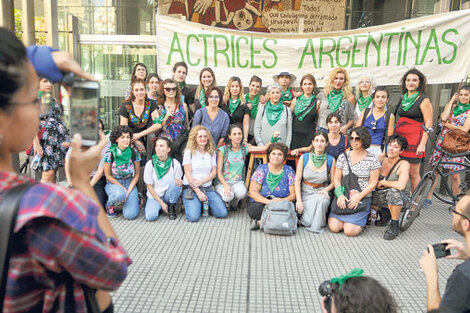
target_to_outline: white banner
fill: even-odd
[[[210,67],[214,70],[218,84],[223,87],[231,76],[239,76],[246,86],[251,76],[256,74],[262,78],[264,87],[272,82],[272,76],[282,71],[292,72],[299,78],[308,72],[314,75],[319,86],[324,86],[330,71],[336,67],[346,68],[350,75],[354,86],[362,73],[371,73],[379,85],[398,85],[401,77],[409,68],[416,67],[424,73],[430,84],[460,82],[468,73],[470,61],[470,9],[429,16],[378,26],[347,31],[307,34],[275,34],[235,31],[206,26],[165,16],[157,16],[157,33],[158,71],[163,78],[171,77],[172,65],[179,61],[185,61],[189,67],[187,82],[191,84],[199,84],[199,71],[205,67]],[[300,78],[293,84],[298,85]]]

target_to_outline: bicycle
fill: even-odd
[[[422,129],[427,133],[434,149],[442,153],[441,155],[431,170],[425,173],[412,194],[411,199],[404,204],[399,222],[400,230],[403,231],[407,230],[411,225],[419,214],[430,191],[437,177],[436,172],[446,183],[444,184],[445,190],[445,194],[441,195],[435,191],[433,193],[434,196],[445,203],[454,205],[465,194],[461,193],[455,196],[447,183],[447,178],[455,173],[470,172],[470,160],[466,157],[470,155],[470,151],[457,154],[453,154],[436,146],[437,139],[432,128],[427,128],[422,124]],[[441,165],[456,165],[463,166],[463,169],[456,171],[443,171]],[[464,163],[460,163],[445,161],[442,160],[445,155],[450,158],[459,157],[464,157]]]

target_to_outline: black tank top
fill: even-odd
[[[395,115],[397,115],[401,117],[407,117],[417,121],[418,122],[423,123],[424,121],[423,115],[420,108],[420,105],[424,99],[428,99],[429,98],[426,94],[421,93],[418,98],[413,105],[408,111],[404,111],[402,108],[402,100],[400,99]]]

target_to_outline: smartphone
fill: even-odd
[[[100,83],[93,81],[75,81],[72,86],[71,90],[70,113],[70,128],[72,137],[78,132],[82,137],[82,146],[89,146],[96,145],[98,141],[99,135],[98,129],[100,93]]]
[[[450,249],[448,250],[446,250],[447,244],[445,243],[439,243],[437,244],[433,244],[432,247],[433,247],[436,258],[442,258],[447,256],[451,254]]]

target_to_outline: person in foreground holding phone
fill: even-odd
[[[84,152],[80,152],[81,144],[81,137],[77,135],[73,138],[71,160],[71,177],[75,190],[70,190],[58,185],[38,183],[26,191],[20,204],[15,227],[6,290],[0,296],[4,301],[0,311],[5,313],[20,312],[87,312],[82,284],[99,290],[96,294],[101,311],[113,312],[110,296],[107,291],[116,290],[127,276],[127,268],[131,262],[105,215],[104,211],[100,209],[97,198],[89,182],[91,172],[98,161],[101,149],[105,146],[105,140]],[[26,150],[31,143],[38,129],[39,115],[37,96],[38,82],[35,69],[28,59],[25,48],[12,32],[4,28],[0,29],[0,202],[4,192],[16,186],[34,180],[17,174],[11,165],[11,155]],[[64,71],[71,71],[83,77],[83,72],[70,56],[60,52],[55,52],[48,47],[34,47],[28,52],[31,61],[41,75],[53,81],[60,76],[48,75],[49,71],[41,72],[46,66],[57,72]],[[84,255],[93,255],[93,258],[83,258]]]
[[[427,311],[439,309],[440,313],[449,312],[470,312],[470,253],[469,249],[470,245],[470,195],[466,195],[459,200],[455,207],[450,207],[449,211],[452,216],[452,229],[464,237],[464,243],[451,239],[442,241],[445,247],[437,245],[429,245],[419,261],[419,263],[426,277],[427,289]],[[438,268],[436,258],[443,257],[450,259],[459,259],[465,261],[456,267],[449,278],[448,278],[444,294],[441,299],[438,283]],[[456,253],[451,255],[449,249],[455,249]]]

